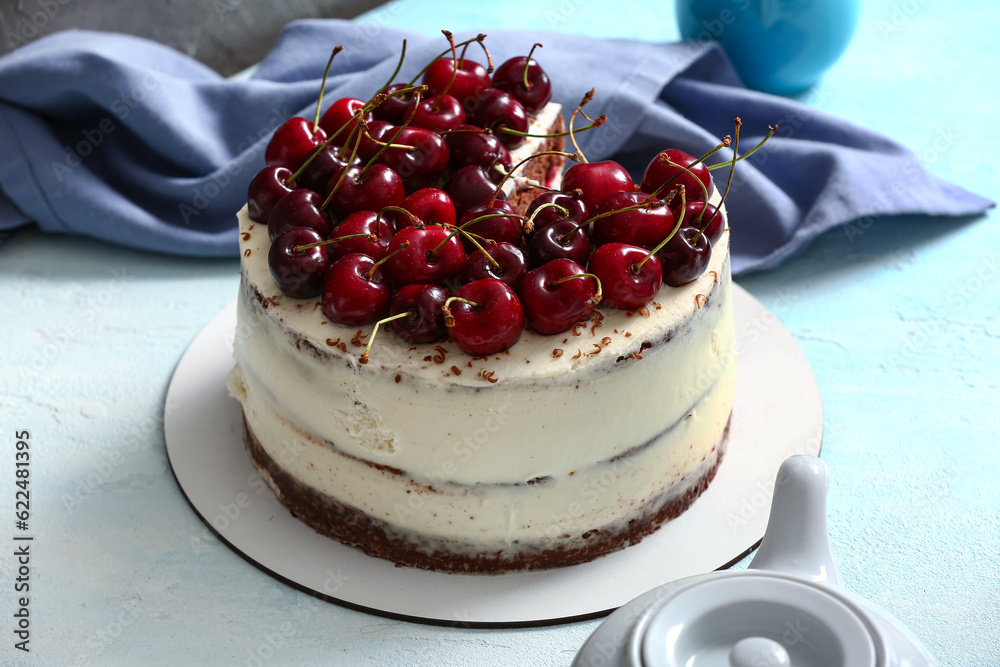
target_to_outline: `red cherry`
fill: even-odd
[[[298,227],[305,227],[314,228],[324,239],[333,230],[333,224],[320,208],[323,202],[323,197],[314,191],[303,188],[299,188],[290,192],[275,204],[268,219],[268,230],[269,236],[272,241],[282,233],[290,229]]]
[[[524,254],[518,246],[505,242],[495,243],[485,243],[483,249],[476,249],[467,257],[462,274],[463,282],[467,283],[487,278],[499,279],[517,291],[522,280],[528,269]]]
[[[323,237],[313,229],[302,227],[296,227],[288,230],[279,235],[271,244],[268,254],[268,263],[271,276],[275,283],[285,295],[295,298],[312,298],[321,292],[329,263],[326,248],[321,245],[302,250],[300,247],[322,242]]]
[[[590,211],[595,211],[603,200],[613,193],[623,191],[627,192],[635,189],[632,179],[624,167],[616,162],[609,161],[578,163],[571,166],[564,173],[561,187],[563,191],[568,192],[579,190],[581,199]]]
[[[510,94],[521,103],[529,114],[536,115],[546,106],[551,99],[551,83],[548,76],[536,61],[528,56],[518,56],[510,59],[501,64],[493,73],[492,85]],[[527,87],[524,85],[527,78]]]
[[[510,153],[504,144],[493,134],[472,125],[460,125],[453,131],[445,135],[445,140],[449,147],[450,157],[449,167],[455,171],[467,165],[477,165],[486,170],[491,176],[497,172],[493,165],[498,165],[504,173],[510,170],[513,163]]]
[[[724,230],[724,218],[715,205],[706,203],[700,200],[693,200],[686,203],[685,223],[703,230],[711,245],[717,244]]]
[[[652,193],[660,188],[659,194],[663,196],[678,185],[684,185],[690,201],[704,199],[703,185],[711,195],[712,187],[711,174],[703,162],[691,167],[697,158],[677,149],[669,149],[661,152],[651,160],[646,169],[641,180],[640,189],[645,192]],[[668,160],[691,170],[691,175],[677,167],[667,164]]]
[[[434,342],[444,337],[447,333],[442,308],[450,294],[448,290],[440,286],[428,284],[410,284],[402,287],[394,294],[390,302],[389,316],[410,312],[409,316],[391,322],[391,326],[398,336],[406,342],[418,344]]]
[[[426,99],[411,107],[404,116],[404,120],[408,120],[411,127],[418,127],[437,132],[442,132],[456,128],[465,123],[466,114],[459,101],[449,94],[443,94]]]
[[[506,201],[499,198],[492,202],[488,200],[468,208],[459,220],[459,225],[468,233],[498,242],[505,242],[520,246],[522,234],[522,221],[513,206]],[[476,218],[482,218],[475,222]]]
[[[446,182],[444,189],[453,201],[458,215],[463,215],[469,208],[493,198],[496,188],[488,173],[479,165],[469,165],[456,171]],[[507,200],[506,194],[501,190],[497,196],[497,200]]]
[[[692,227],[682,227],[655,253],[662,266],[663,282],[674,287],[678,287],[693,281],[703,274],[711,258],[711,245],[706,235],[699,230]]]
[[[529,204],[525,212],[525,216],[531,219],[535,232],[550,224],[564,220],[569,220],[579,224],[591,217],[587,207],[583,202],[578,193],[558,191],[544,191],[535,197]],[[566,210],[566,215],[559,208],[548,204],[554,204]]]
[[[422,83],[428,86],[427,95],[433,96],[438,95],[445,91],[459,101],[468,114],[477,107],[479,94],[491,87],[490,76],[485,67],[478,63],[467,59],[457,59],[458,68],[456,72],[455,61],[450,57],[443,57],[434,61],[427,69],[422,79]],[[453,72],[455,76],[452,82]]]
[[[522,281],[519,293],[526,320],[534,330],[543,335],[553,335],[570,329],[576,322],[585,321],[591,316],[598,301],[596,280],[587,275],[583,266],[569,259],[556,259],[528,272]]]
[[[656,255],[649,255],[646,249],[622,243],[608,243],[597,248],[590,257],[589,271],[600,278],[603,294],[603,303],[611,307],[623,309],[633,309],[642,307],[652,299],[660,289],[662,282],[662,268]]]
[[[597,215],[608,214],[595,220],[591,231],[591,237],[598,246],[611,242],[620,242],[652,249],[673,230],[675,224],[673,212],[665,203],[644,192],[614,192],[602,202],[597,210]],[[642,208],[632,208],[640,204]]]
[[[297,180],[299,187],[310,189],[324,195],[331,175],[346,166],[350,157],[350,153],[339,147],[328,144],[310,152],[310,160],[308,165],[303,168]],[[356,158],[353,164],[361,164]]]
[[[362,135],[358,149],[358,155],[363,162],[367,163],[381,150],[382,146],[374,141],[388,142],[398,128],[394,125],[386,121],[378,120],[374,120],[367,124],[367,134]]]
[[[290,180],[293,173],[289,168],[278,165],[271,165],[265,167],[255,175],[248,186],[248,214],[251,220],[261,223],[266,223],[273,208],[278,201],[296,187]]]
[[[489,278],[462,285],[446,303],[445,320],[449,335],[462,350],[473,356],[488,356],[509,348],[519,339],[524,327],[524,316],[521,304],[513,290],[500,280]]]
[[[446,228],[437,226],[412,226],[401,229],[393,236],[387,249],[387,258],[383,266],[385,274],[397,287],[408,284],[423,283],[442,285],[458,276],[464,265],[466,257],[463,247],[456,235]]]
[[[333,263],[327,271],[322,292],[322,309],[327,318],[335,323],[347,326],[359,326],[375,322],[385,315],[391,295],[391,290],[374,259],[361,253],[353,253],[344,256]]]
[[[334,215],[341,219],[358,210],[379,210],[385,206],[400,206],[405,198],[405,189],[402,181],[395,171],[384,165],[376,163],[365,168],[353,166],[348,167],[329,205]],[[327,190],[332,191],[340,178],[340,172],[335,172],[331,177]]]
[[[360,253],[365,254],[377,260],[385,256],[387,252],[388,245],[394,233],[393,227],[387,218],[373,211],[357,211],[343,220],[329,236],[331,238],[359,235],[369,235],[374,234],[377,240],[361,237],[341,240],[328,246],[328,254],[331,262],[345,255],[352,253]]]
[[[508,149],[514,149],[525,142],[525,137],[515,134],[504,132],[504,127],[519,132],[528,132],[529,120],[527,113],[521,103],[508,93],[496,88],[484,90],[480,95],[478,105],[472,115],[473,124],[492,131]]]
[[[448,194],[438,188],[426,187],[415,191],[408,195],[402,204],[402,208],[409,212],[418,219],[428,225],[450,226],[456,224],[456,213],[454,204]],[[389,210],[386,214],[394,223],[396,231],[406,226],[412,226],[413,222],[411,217]]]
[[[441,177],[448,165],[449,154],[447,145],[438,133],[423,128],[407,126],[398,131],[393,130],[386,133],[386,139],[395,144],[415,147],[412,149],[388,148],[378,157],[379,162],[388,166],[398,174],[409,191],[429,186]]]
[[[586,264],[591,253],[591,248],[588,236],[583,229],[578,229],[578,223],[571,219],[567,219],[554,222],[535,230],[528,243],[528,257],[531,267],[539,267],[554,259],[565,258],[581,264]]]
[[[404,83],[394,83],[386,88],[386,94],[391,96],[387,97],[383,102],[373,109],[373,115],[376,119],[393,124],[401,124],[408,110],[416,103],[417,97],[415,91],[394,95],[390,95],[410,86]]]
[[[318,125],[330,136],[337,133],[336,137],[331,143],[343,146],[348,139],[358,126],[358,121],[355,117],[356,113],[364,108],[365,102],[359,99],[345,97],[334,101],[321,117]],[[362,116],[367,123],[375,118],[370,112]]]
[[[327,138],[326,134],[320,127],[313,131],[313,122],[301,117],[292,117],[280,125],[275,131],[265,150],[265,160],[268,165],[277,165],[284,166],[292,170],[298,169],[312,151],[323,143]]]

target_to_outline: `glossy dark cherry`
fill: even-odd
[[[595,308],[596,282],[591,276],[561,280],[573,276],[578,276],[586,272],[583,266],[569,259],[555,259],[526,273],[518,292],[527,322],[537,332],[544,335],[551,335],[567,331],[577,322],[588,320]]]
[[[337,134],[331,143],[343,146],[359,124],[354,115],[362,109],[366,103],[358,98],[345,98],[335,100],[322,115],[318,125],[325,131],[328,137]],[[374,116],[370,112],[363,115],[365,122],[374,120]]]
[[[487,278],[494,278],[502,281],[516,291],[528,269],[527,261],[523,252],[517,245],[505,242],[495,243],[484,244],[483,250],[477,249],[470,253],[467,258],[462,273],[462,280],[466,283]],[[486,253],[497,263],[495,264],[487,257]]]
[[[476,305],[453,300],[449,308],[454,319],[447,328],[449,335],[462,350],[472,356],[487,356],[503,351],[517,342],[524,328],[524,316],[521,304],[514,291],[500,280],[488,278],[463,285],[455,292],[455,296],[471,301]]]
[[[663,282],[674,287],[684,285],[700,277],[705,270],[711,258],[711,246],[708,237],[695,228],[686,226],[680,228],[677,232],[656,254],[662,266]]]
[[[709,204],[699,200],[687,201],[684,224],[702,229],[712,245],[716,244],[722,236],[724,229],[724,218],[715,205]]]
[[[331,175],[346,166],[350,157],[350,151],[330,144],[311,151],[309,163],[302,171],[297,180],[299,187],[311,189],[325,196],[328,183]],[[360,163],[356,157],[354,164]]]
[[[379,105],[373,109],[372,115],[375,119],[397,125],[402,123],[405,115],[408,111],[416,102],[416,94],[412,92],[408,92],[400,95],[394,95],[389,97]],[[386,88],[386,93],[391,94],[408,87],[406,83],[394,83]]]
[[[535,230],[528,242],[528,256],[529,264],[533,267],[539,267],[552,260],[561,258],[571,260],[585,266],[591,253],[590,241],[586,232],[582,229],[577,229],[577,223],[571,219],[567,219],[548,224],[540,229]]]
[[[551,83],[548,76],[537,62],[533,58],[529,60],[526,55],[509,59],[496,68],[492,77],[492,85],[510,94],[521,103],[528,113],[534,115],[541,111],[551,99]],[[527,65],[527,88],[524,80]]]
[[[377,260],[385,256],[390,241],[394,233],[391,222],[385,217],[373,211],[356,211],[343,220],[328,237],[333,239],[360,234],[374,234],[378,240],[374,241],[366,238],[353,238],[340,240],[327,246],[329,258],[331,262],[345,255],[352,253],[360,253],[365,254]]]
[[[265,150],[265,160],[268,165],[277,165],[284,166],[294,171],[298,169],[312,151],[324,142],[328,135],[319,127],[313,133],[313,122],[301,117],[292,117],[280,125],[275,131]]]
[[[312,228],[298,227],[285,231],[272,241],[268,254],[268,264],[271,276],[275,283],[285,295],[295,298],[310,298],[319,294],[322,290],[325,274],[329,265],[326,247],[320,246],[304,250],[295,250],[300,246],[304,246],[322,241],[323,237]]]
[[[275,204],[297,186],[289,180],[294,173],[286,167],[278,165],[269,165],[260,170],[253,178],[248,186],[248,214],[251,220],[261,223],[266,223]]]
[[[475,205],[467,209],[460,218],[458,223],[466,232],[498,242],[505,242],[520,246],[522,235],[522,221],[513,206],[506,201],[499,198],[492,202],[488,200]],[[467,249],[472,247],[470,242],[463,237],[463,243]],[[472,223],[477,217],[482,219]]]
[[[569,220],[578,224],[590,218],[590,212],[578,193],[559,191],[545,191],[536,196],[529,204],[524,214],[531,219],[536,233],[547,225],[564,220]],[[546,204],[555,204],[566,210],[566,215],[555,206],[542,206]]]
[[[464,266],[466,255],[462,244],[449,228],[429,225],[405,227],[394,235],[387,250],[388,257],[384,265],[385,274],[397,288],[407,284],[423,283],[443,285],[457,277]],[[404,242],[409,245],[404,248]]]
[[[374,120],[366,124],[367,133],[361,137],[357,154],[361,161],[366,163],[370,160],[381,150],[382,146],[376,143],[372,139],[384,142],[388,142],[399,128],[389,122],[380,120]],[[353,150],[353,145],[349,147],[345,147],[345,150]]]
[[[395,171],[385,165],[376,163],[366,168],[351,166],[346,169],[346,173],[331,202],[330,209],[340,220],[356,211],[363,210],[378,210],[387,205],[400,206],[405,198],[405,188],[402,180]],[[335,172],[331,176],[327,191],[332,189],[340,177],[340,172]]]
[[[622,243],[608,243],[597,248],[590,257],[589,270],[601,280],[603,295],[602,305],[623,309],[635,309],[643,306],[653,299],[662,285],[662,268],[655,254],[639,266],[648,253],[646,249]]]
[[[327,271],[322,292],[322,309],[327,318],[334,323],[349,326],[359,326],[372,323],[382,318],[387,310],[391,296],[391,290],[379,267],[368,275],[377,260],[360,253],[353,253],[344,256],[332,263]]]
[[[449,147],[450,155],[449,167],[454,171],[468,165],[477,165],[484,168],[492,175],[496,173],[492,166],[498,165],[505,173],[511,169],[513,163],[510,153],[504,144],[494,134],[484,131],[476,126],[466,124],[459,126],[456,130],[445,135],[445,140]]]
[[[457,99],[447,93],[425,99],[410,108],[404,116],[404,120],[409,120],[410,126],[422,128],[436,132],[441,132],[453,129],[462,125],[466,122],[466,114],[462,106]]]
[[[491,87],[491,78],[485,67],[474,61],[467,59],[457,59],[458,68],[456,73],[455,62],[451,57],[443,57],[436,60],[429,66],[422,79],[422,83],[428,86],[427,96],[433,96],[441,94],[447,87],[447,93],[456,98],[468,114],[477,107],[479,95]],[[452,83],[452,76],[455,71],[455,77]]]
[[[454,204],[446,192],[440,189],[432,187],[425,187],[417,190],[408,195],[404,201],[402,208],[408,211],[425,224],[445,226],[455,224],[457,218]],[[403,227],[413,225],[413,220],[408,216],[391,211],[386,213],[394,223],[397,230]]]
[[[450,296],[450,292],[441,286],[429,284],[410,284],[402,287],[392,296],[389,307],[389,316],[410,312],[409,316],[391,322],[390,326],[400,338],[409,343],[420,344],[434,342],[445,337],[446,331],[442,309],[446,300]]]
[[[433,131],[418,127],[406,126],[398,132],[393,131],[387,132],[386,139],[391,139],[393,144],[412,146],[414,150],[389,147],[379,156],[378,161],[394,170],[402,179],[407,191],[411,191],[428,186],[437,181],[448,167],[449,153],[447,145],[441,136]]]
[[[454,172],[445,184],[444,190],[453,201],[457,213],[460,217],[470,208],[493,197],[496,187],[486,170],[477,165],[469,165]],[[507,200],[506,194],[501,191],[496,199]]]
[[[619,242],[653,249],[673,230],[675,223],[673,212],[666,204],[644,192],[616,192],[608,196],[597,209],[597,215],[609,213],[606,217],[595,219],[591,229],[591,238],[598,245],[614,242]],[[627,210],[623,209],[642,204],[642,208]]]
[[[490,88],[480,94],[477,108],[471,114],[472,123],[480,127],[491,130],[510,151],[525,142],[525,137],[503,132],[504,127],[521,132],[527,132],[529,125],[528,115],[521,103],[508,93],[497,88]]]
[[[641,191],[652,193],[666,183],[667,185],[661,189],[659,196],[665,197],[667,193],[678,185],[685,185],[686,196],[689,201],[704,199],[705,192],[702,185],[706,188],[709,195],[712,191],[712,184],[710,172],[704,164],[700,163],[694,167],[690,166],[697,158],[677,149],[669,149],[661,152],[651,160],[643,174],[640,184]],[[666,164],[666,159],[689,169],[690,174],[677,167]]]
[[[568,192],[579,190],[581,199],[590,211],[596,211],[601,202],[614,192],[625,191],[631,191],[635,189],[632,179],[625,168],[616,162],[608,160],[598,162],[578,163],[567,168],[564,174],[561,187],[563,191]]]
[[[298,227],[308,227],[314,229],[324,238],[333,230],[333,224],[326,214],[319,209],[323,202],[323,197],[315,191],[303,188],[299,188],[290,192],[275,204],[268,219],[268,233],[272,241],[282,233],[290,229]]]

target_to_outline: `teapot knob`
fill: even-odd
[[[750,568],[778,571],[838,586],[840,581],[830,548],[827,525],[826,500],[829,472],[825,462],[814,456],[800,454],[789,457],[782,464],[777,475],[767,529]]]
[[[736,643],[732,648],[729,654],[729,661],[730,667],[792,667],[788,653],[780,643],[765,637],[748,637]]]

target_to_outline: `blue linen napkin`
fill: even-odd
[[[29,44],[0,59],[0,232],[34,221],[45,231],[76,233],[149,250],[196,256],[234,256],[237,252],[235,212],[245,203],[248,181],[264,165],[263,152],[272,131],[290,115],[312,116],[329,50],[340,43],[346,48],[335,59],[324,97],[324,107],[343,95],[367,99],[393,73],[403,38],[408,40],[406,63],[397,80],[407,80],[447,45],[444,39],[340,20],[305,20],[287,25],[273,51],[249,78],[225,79],[187,56],[156,43],[122,35],[80,31],[57,33]],[[526,52],[536,40],[545,45],[535,56],[553,79],[555,100],[571,111],[589,88],[597,89],[587,113],[608,115],[605,127],[579,135],[581,148],[591,161],[616,157],[638,178],[649,159],[663,148],[676,147],[698,156],[731,132],[734,116],[743,118],[742,148],[750,149],[774,123],[780,130],[761,151],[741,163],[729,199],[734,273],[771,268],[803,249],[816,235],[834,226],[877,215],[908,214],[959,216],[981,213],[994,203],[928,174],[911,152],[889,139],[787,99],[744,89],[723,51],[715,45],[597,40],[571,35],[497,31],[485,39],[495,63]],[[728,170],[714,172],[722,184]],[[474,46],[468,57],[483,60]]]

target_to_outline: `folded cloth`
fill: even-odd
[[[223,78],[185,55],[152,42],[121,35],[79,31],[52,34],[0,59],[0,231],[35,221],[44,230],[82,234],[153,251],[200,256],[229,256],[237,254],[236,212],[245,203],[248,182],[264,164],[263,154],[271,132],[290,115],[312,118],[323,71],[332,46],[343,44],[327,83],[323,106],[344,95],[368,99],[393,73],[403,38],[408,39],[406,62],[397,80],[407,81],[447,45],[444,39],[340,20],[306,20],[287,25],[273,51],[249,77]],[[713,44],[606,41],[570,35],[505,31],[490,33],[486,41],[495,63],[526,52],[536,40],[545,46],[535,54],[554,82],[554,100],[573,110],[588,89],[597,89],[587,114],[609,116],[605,127],[579,135],[580,146],[590,161],[617,158],[637,177],[656,151],[672,146],[698,156],[732,133],[734,117],[743,118],[742,148],[750,148],[776,123],[779,131],[759,152],[740,163],[729,199],[734,273],[773,267],[805,247],[818,233],[837,225],[876,215],[907,214],[962,216],[984,212],[993,202],[929,175],[910,151],[884,137],[787,99],[744,89],[723,51]],[[720,182],[728,175],[725,169],[714,172]],[[482,59],[474,46],[469,57]]]

